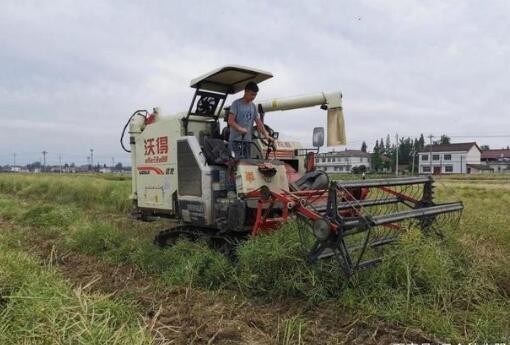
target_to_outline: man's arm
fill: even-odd
[[[271,137],[269,135],[261,119],[260,120],[260,116],[257,115],[255,120],[258,131],[262,134],[262,136],[266,138],[266,140],[270,141],[271,142],[275,140]]]

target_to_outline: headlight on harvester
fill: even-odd
[[[318,240],[323,241],[327,239],[329,237],[330,233],[330,225],[326,220],[322,219],[319,219],[313,222],[313,232],[315,236]]]

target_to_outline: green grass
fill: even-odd
[[[238,250],[238,263],[237,272],[241,286],[246,293],[261,296],[285,296],[304,297],[313,301],[320,301],[339,294],[345,281],[342,277],[339,266],[330,262],[324,261],[312,266],[307,264],[298,237],[297,224],[293,222],[283,225],[279,230],[269,235],[263,235],[252,239],[243,244]]]
[[[292,318],[279,321],[278,326],[278,331],[276,339],[278,344],[287,345],[295,344],[298,345],[304,344],[303,337],[304,332],[305,334],[305,320],[299,317]]]
[[[231,285],[234,277],[234,270],[231,264],[225,256],[208,248],[206,244],[200,243],[191,243],[187,241],[179,241],[164,255],[167,260],[162,275],[163,281],[172,285],[191,286],[196,286],[208,288],[214,288],[223,287]]]
[[[129,207],[123,205],[130,185],[124,181],[109,181],[96,177],[63,177],[41,176],[41,180],[27,175],[4,180],[0,175],[0,192],[7,196],[0,198],[0,217],[44,233],[44,229],[53,229],[60,237],[59,244],[73,251],[95,256],[108,261],[132,264],[159,277],[165,283],[170,285],[241,291],[248,296],[279,298],[292,297],[311,304],[324,301],[338,306],[365,320],[381,320],[421,330],[428,334],[451,341],[493,342],[510,340],[510,305],[508,293],[510,278],[510,230],[509,225],[510,194],[505,186],[507,181],[498,176],[499,184],[488,184],[489,176],[478,180],[454,179],[441,179],[437,185],[438,200],[458,199],[464,201],[465,209],[460,227],[446,230],[443,242],[415,231],[406,232],[396,249],[387,253],[383,264],[375,269],[359,274],[349,281],[345,280],[334,262],[322,261],[315,265],[309,265],[303,259],[295,223],[288,223],[276,232],[249,240],[238,249],[238,261],[233,263],[203,244],[182,242],[171,248],[162,250],[151,244],[152,232],[144,232],[145,224],[131,225],[119,224],[102,212],[123,212],[126,218]],[[299,319],[282,322],[279,343],[298,343],[305,324]],[[86,197],[77,197],[75,193],[90,189]],[[104,196],[104,200],[93,193]]]
[[[108,296],[88,293],[80,288],[73,289],[51,266],[43,265],[32,257],[16,249],[5,247],[3,235],[0,239],[0,344],[7,344],[142,344],[153,344],[152,340],[145,329],[140,325],[134,308],[125,301],[118,301]]]
[[[131,202],[129,198],[131,187],[130,181],[106,180],[104,177],[95,175],[43,175],[7,174],[0,174],[0,193],[14,195],[23,198],[41,201],[55,202],[67,205],[73,205],[84,208],[89,208],[100,209],[104,211],[118,211],[125,212],[131,208]]]

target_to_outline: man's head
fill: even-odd
[[[248,82],[245,87],[243,99],[248,103],[253,101],[256,97],[259,90],[259,89],[256,83],[254,82]]]

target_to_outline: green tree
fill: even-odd
[[[399,139],[399,145],[398,149],[399,157],[399,164],[405,165],[409,165],[411,162],[411,152],[413,149],[414,143],[413,145],[413,141],[414,140],[409,137],[405,138],[403,138]]]
[[[33,171],[35,169],[41,169],[42,167],[42,166],[41,162],[37,161],[29,164],[27,164],[27,168],[31,171]]]
[[[420,136],[417,142],[416,149],[417,152],[422,151],[425,146],[425,142],[424,135],[422,134],[420,134]]]
[[[381,151],[381,147],[378,140],[377,139],[371,155],[371,160],[372,168],[374,171],[378,171],[382,168]]]
[[[366,153],[367,151],[367,143],[366,145],[365,141],[362,142],[361,151]]]
[[[434,141],[434,144],[448,144],[452,143],[450,141],[450,137],[449,137],[445,134],[443,134],[438,141]]]

